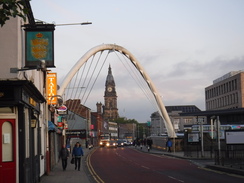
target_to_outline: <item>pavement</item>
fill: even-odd
[[[45,175],[41,177],[41,179],[40,183],[68,183],[66,182],[73,183],[91,183],[96,182],[93,178],[87,167],[87,155],[92,152],[96,148],[92,149],[84,148],[83,147],[84,155],[82,158],[81,167],[80,171],[75,170],[75,166],[72,164],[70,164],[70,158],[68,161],[68,165],[66,171],[63,171],[61,161],[59,161],[55,167],[50,173],[49,175]],[[184,156],[184,152],[166,152],[161,150],[155,149],[151,149],[149,152],[148,150],[145,146],[141,148],[139,147],[135,147],[131,146],[128,148],[133,148],[136,150],[146,153],[169,156],[178,158],[182,159],[186,159],[190,161],[200,167],[219,171],[244,176],[244,170],[242,169],[234,168],[226,166],[216,165],[215,164],[214,159],[206,158],[196,158],[188,157]],[[129,147],[124,147],[127,148]]]
[[[94,182],[87,168],[86,161],[87,156],[92,150],[93,149],[89,150],[88,148],[83,148],[84,155],[81,160],[81,164],[80,171],[76,170],[75,169],[75,165],[70,163],[71,157],[68,160],[67,167],[65,171],[63,171],[62,165],[62,161],[59,161],[49,174],[50,175],[43,175],[40,180],[40,183],[90,183]]]

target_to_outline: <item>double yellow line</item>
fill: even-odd
[[[97,149],[94,150],[90,153],[88,155],[86,159],[88,169],[90,173],[94,179],[97,183],[105,183],[96,173],[91,164],[91,160],[90,159],[92,155],[96,150]]]

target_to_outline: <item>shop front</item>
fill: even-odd
[[[45,115],[45,108],[43,104],[46,100],[32,82],[25,80],[19,80],[7,81],[0,81],[0,183],[6,182],[11,183],[19,182],[24,183],[34,183],[39,181],[40,175],[40,163],[44,159],[42,147],[44,143],[45,135],[43,134],[45,125],[43,123],[40,119],[44,119],[43,115]]]

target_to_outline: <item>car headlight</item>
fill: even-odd
[[[121,145],[124,145],[124,143],[121,143]]]
[[[109,143],[107,143],[106,146],[109,146]]]
[[[100,141],[100,145],[103,145],[102,141],[101,143]]]
[[[113,143],[113,147],[114,146],[117,144]]]

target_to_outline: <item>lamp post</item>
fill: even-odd
[[[84,22],[80,23],[75,23],[61,24],[55,24],[55,26],[63,26],[76,25],[89,25],[93,23],[91,22]]]

